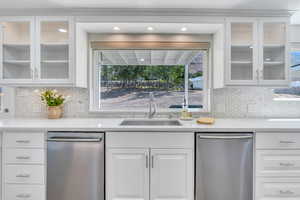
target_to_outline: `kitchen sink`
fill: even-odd
[[[120,125],[123,126],[181,126],[182,124],[177,120],[123,120]]]

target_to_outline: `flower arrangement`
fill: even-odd
[[[42,102],[42,103],[46,105],[48,109],[48,118],[51,119],[57,119],[61,117],[62,117],[63,110],[62,109],[62,105],[68,101],[69,96],[66,97],[58,92],[57,90],[53,89],[54,90],[48,89],[46,89],[41,91],[37,90],[35,92],[39,93],[40,98]]]
[[[58,93],[57,90],[52,90],[49,89],[45,90],[40,93],[41,101],[48,106],[58,106],[63,105],[66,100],[66,97],[65,97],[61,94]]]

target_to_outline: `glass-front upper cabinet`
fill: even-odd
[[[250,21],[230,21],[228,24],[228,35],[227,39],[229,42],[228,56],[229,60],[228,75],[228,79],[229,84],[239,84],[241,83],[254,84],[256,79],[255,61],[254,57],[256,54],[257,39],[256,37],[257,27],[257,23],[254,21],[248,20]]]
[[[285,22],[263,21],[260,23],[262,39],[261,50],[261,65],[262,67],[260,71],[261,77],[260,75],[261,82],[266,84],[268,83],[273,84],[280,83],[280,81],[287,81],[287,40],[287,23]]]
[[[70,62],[71,58],[72,38],[70,32],[72,32],[71,19],[68,17],[41,17],[37,19],[39,38],[37,56],[39,59],[37,67],[39,72],[39,79],[41,80],[58,82],[60,80],[62,82],[66,81],[70,81]]]
[[[34,31],[33,26],[33,18],[24,18],[20,19],[10,18],[4,19],[0,18],[0,51],[1,55],[0,56],[1,80],[7,81],[11,80],[25,81],[32,80],[34,75],[33,68],[33,57],[34,47],[33,42],[32,35]]]

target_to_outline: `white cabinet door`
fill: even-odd
[[[1,69],[0,78],[1,83],[5,84],[14,83],[31,83],[34,78],[34,47],[34,17],[0,17],[1,36],[0,41],[0,51],[1,55],[0,60],[0,67]]]
[[[106,196],[107,200],[149,200],[149,150],[141,148],[142,149],[120,149],[108,148],[107,152],[106,173]]]
[[[258,52],[257,31],[257,21],[254,19],[230,19],[227,23],[227,54],[226,81],[228,85],[253,85],[257,84],[258,80],[257,71]]]
[[[64,84],[72,82],[72,72],[74,51],[73,50],[74,37],[73,36],[74,32],[73,21],[71,17],[38,17],[36,21],[37,33],[37,66],[35,70],[37,71],[37,78],[40,82],[47,83]]]
[[[289,60],[288,52],[289,54],[288,39],[288,27],[289,21],[285,19],[261,19],[259,25],[259,37],[261,40],[259,48],[259,69],[259,80],[260,84],[267,85],[288,85],[288,81],[289,79],[288,74]]]
[[[193,200],[193,186],[194,180],[193,176],[194,172],[193,155],[193,151],[190,149],[151,149],[151,190],[150,199],[153,200],[173,199],[188,200]]]

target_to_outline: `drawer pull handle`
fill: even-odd
[[[18,178],[29,178],[30,176],[30,174],[19,174],[15,176]]]
[[[286,167],[290,167],[296,165],[293,163],[281,163],[278,165]]]
[[[23,193],[25,194],[19,194],[15,196],[18,198],[30,198],[32,196],[29,194],[27,194]]]
[[[17,156],[16,159],[21,160],[29,160],[30,158],[30,156]]]
[[[293,191],[287,190],[283,191],[285,190],[280,190],[279,193],[283,195],[292,195],[295,193]]]
[[[16,144],[17,143],[27,144],[30,143],[30,140],[16,140]]]
[[[297,142],[294,141],[280,141],[280,144],[293,144]]]

